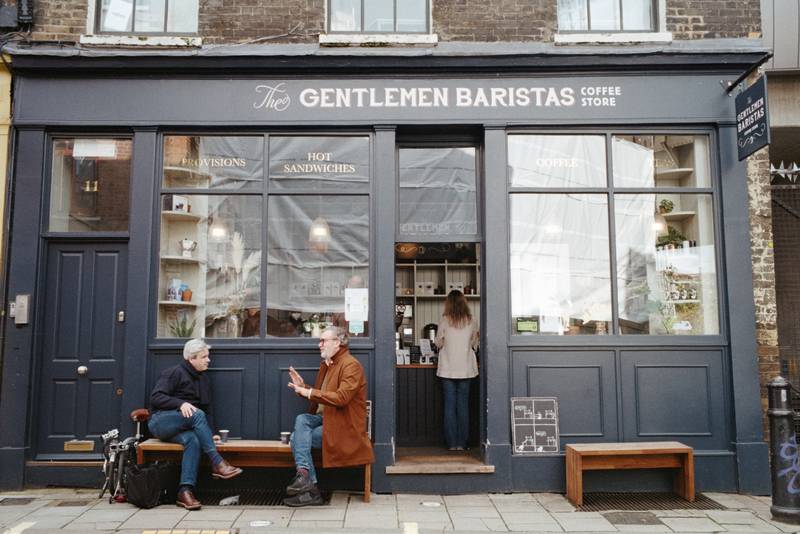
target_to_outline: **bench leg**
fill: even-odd
[[[579,507],[583,504],[582,492],[583,494],[582,473],[582,463],[580,455],[568,448],[566,454],[566,474],[567,498],[575,507]]]
[[[690,452],[682,456],[681,466],[676,474],[674,488],[675,493],[690,502],[695,502],[693,453]]]
[[[371,494],[371,464],[366,464],[364,472],[364,496],[363,500],[366,504],[370,502]]]

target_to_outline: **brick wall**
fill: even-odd
[[[258,40],[264,43],[315,42],[317,34],[324,29],[325,0],[199,0],[199,34],[206,43],[239,42]],[[433,29],[442,41],[552,41],[557,27],[557,0],[433,0]],[[760,29],[759,0],[667,0],[667,30],[673,32],[675,39],[746,37]],[[86,28],[87,4],[95,0],[37,0],[34,13],[35,21],[32,39],[51,41],[77,41]]]
[[[747,160],[748,173],[749,209],[755,312],[757,351],[764,428],[766,437],[767,421],[766,417],[767,401],[766,384],[781,372],[778,345],[777,307],[775,287],[775,263],[777,259],[773,253],[773,216],[771,198],[768,148],[763,148]]]
[[[686,40],[709,38],[726,38],[747,37],[760,31],[760,2],[756,0],[667,0],[666,5],[667,30],[672,32],[675,39]]]

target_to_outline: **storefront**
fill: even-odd
[[[754,329],[745,165],[737,161],[734,109],[723,82],[735,80],[766,56],[760,49],[714,49],[692,44],[654,54],[610,49],[555,54],[498,52],[480,48],[456,55],[442,45],[431,55],[318,51],[297,57],[215,53],[167,56],[16,49],[13,218],[10,236],[9,297],[17,300],[17,317],[6,324],[0,416],[5,431],[0,439],[1,486],[86,480],[78,462],[97,458],[98,434],[126,423],[127,412],[145,404],[158,371],[177,362],[182,336],[210,337],[216,418],[235,438],[276,439],[305,405],[286,388],[290,364],[309,376],[319,364],[315,335],[329,323],[345,327],[369,381],[376,458],[373,486],[377,492],[564,490],[563,453],[518,454],[511,437],[511,397],[556,397],[561,443],[678,440],[695,447],[699,489],[768,493],[767,449],[762,439]],[[393,473],[402,447],[436,446],[441,427],[433,367],[399,360],[396,348],[407,345],[413,355],[438,321],[444,296],[449,289],[461,289],[480,324],[480,374],[473,389],[472,456],[482,468],[466,474]],[[667,486],[666,473],[633,473],[592,477],[587,487],[633,489]],[[77,452],[64,445],[71,440],[95,441],[94,449]]]

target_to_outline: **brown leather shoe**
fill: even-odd
[[[178,492],[177,497],[176,504],[188,510],[199,510],[201,507],[201,503],[196,499],[191,490],[185,489]]]
[[[233,467],[223,459],[220,463],[212,466],[212,477],[222,479],[229,479],[239,475],[243,472],[241,468]]]

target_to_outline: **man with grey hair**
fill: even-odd
[[[202,339],[191,339],[183,346],[183,362],[162,372],[151,394],[150,403],[153,412],[148,424],[150,432],[159,439],[181,444],[184,448],[182,460],[180,481],[176,504],[189,510],[200,510],[201,504],[194,496],[198,468],[202,451],[211,461],[212,477],[229,480],[243,471],[227,463],[218,453],[215,443],[220,437],[212,434],[213,422],[211,414],[210,384],[205,372],[210,364],[209,347]]]
[[[346,330],[331,325],[320,334],[319,349],[322,360],[314,387],[309,387],[293,367],[289,368],[291,381],[288,385],[294,392],[310,400],[308,413],[297,415],[291,445],[296,467],[296,477],[286,489],[288,496],[284,501],[286,505],[294,507],[325,504],[317,485],[317,478],[311,452],[312,448],[322,449],[323,467],[341,467],[371,464],[374,460],[372,445],[366,430],[366,410],[367,386],[363,368],[359,362],[349,351],[349,338]]]

